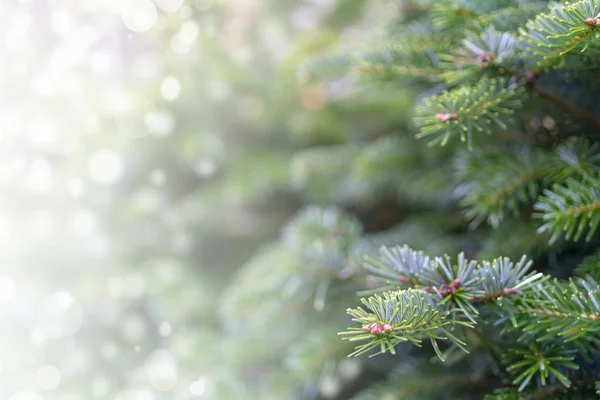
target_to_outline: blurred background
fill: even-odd
[[[340,43],[351,42],[383,15],[377,7],[365,11],[362,0],[0,0],[0,400],[81,400],[269,399],[334,397],[340,393],[340,379],[352,380],[361,366],[345,359],[349,345],[338,340],[335,326],[314,340],[304,340],[314,326],[309,315],[322,313],[322,321],[345,320],[344,309],[354,302],[354,288],[347,289],[329,317],[323,313],[328,280],[317,280],[293,254],[293,249],[278,242],[282,227],[305,203],[326,201],[332,180],[329,175],[308,185],[309,170],[296,152],[309,146],[340,143],[348,136],[364,135],[384,115],[394,114],[387,99],[365,119],[353,102],[328,106],[328,99],[342,97],[349,84],[342,80],[328,86],[306,84],[301,67],[307,59]],[[368,187],[339,181],[334,192],[343,198]],[[321,216],[335,226],[340,217],[331,209]],[[326,357],[321,353],[323,337],[333,343]],[[294,233],[284,229],[284,238],[291,244]]]

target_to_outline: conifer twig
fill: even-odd
[[[534,92],[541,98],[550,102],[556,105],[562,109],[575,116],[579,116],[585,120],[589,123],[597,127],[600,127],[600,119],[587,111],[583,109],[572,103],[568,102],[562,98],[555,95],[543,88],[536,84],[530,86],[530,89]]]

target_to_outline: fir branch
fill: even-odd
[[[556,185],[552,190],[545,190],[543,195],[535,205],[536,216],[546,222],[539,228],[540,232],[552,232],[551,242],[556,241],[562,234],[568,240],[579,240],[587,232],[585,239],[590,241],[598,228],[600,221],[600,179],[586,176],[582,183],[573,179],[568,179],[565,185]]]
[[[484,296],[472,298],[472,303],[478,303],[495,301],[501,298],[510,296],[514,294],[521,294],[524,290],[528,290],[531,286],[541,278],[542,274],[530,270],[532,262],[524,256],[515,264],[508,257],[499,257],[491,261],[482,261],[478,268],[478,279],[481,283],[479,287],[484,292]]]
[[[520,326],[522,327],[525,334],[534,336],[540,341],[547,340],[553,337],[561,337],[567,342],[576,341],[596,346],[600,344],[600,288],[597,282],[590,278],[586,280],[581,279],[577,281],[571,280],[567,286],[556,280],[539,284],[520,299],[515,309],[521,316]]]
[[[587,256],[575,270],[574,273],[576,275],[583,278],[590,276],[596,281],[600,281],[600,250],[597,250],[593,255]]]
[[[576,3],[557,6],[547,13],[541,14],[527,24],[524,34],[527,45],[527,53],[533,56],[533,62],[539,67],[539,71],[557,66],[564,58],[565,54],[578,50],[582,52],[586,50],[591,41],[598,37],[597,27],[600,15],[600,7],[596,0],[585,0]]]
[[[512,179],[503,186],[495,193],[490,197],[490,202],[496,202],[503,201],[509,194],[513,192],[518,188],[524,185],[525,183],[538,180],[543,174],[539,171],[531,171],[529,172],[520,174]]]
[[[464,197],[461,201],[461,205],[466,208],[466,216],[472,220],[472,226],[476,226],[486,219],[494,228],[498,228],[508,210],[516,217],[521,213],[523,206],[537,201],[541,188],[551,183],[562,183],[571,177],[581,178],[590,174],[595,174],[600,168],[600,156],[597,145],[593,145],[586,141],[570,141],[566,144],[559,146],[555,152],[523,149],[513,157],[506,157],[504,153],[489,153],[484,156],[469,152],[461,152],[454,163],[457,179],[464,184]]]
[[[480,303],[519,293],[541,277],[541,274],[530,271],[531,263],[523,256],[516,264],[506,257],[499,257],[493,260],[477,262],[467,260],[463,252],[459,254],[455,263],[447,256],[430,258],[422,251],[415,251],[405,245],[401,247],[380,247],[380,260],[366,259],[364,267],[376,277],[381,278],[389,287],[404,288],[415,288],[436,294],[443,303],[459,305],[464,301],[472,303]],[[475,310],[471,310],[470,306],[466,306],[470,311],[463,310],[467,316],[472,311],[476,314]]]
[[[450,85],[455,85],[469,79],[479,77],[487,71],[494,71],[508,69],[513,70],[516,66],[517,56],[521,49],[519,41],[515,35],[507,32],[497,32],[492,24],[487,29],[480,33],[469,33],[467,37],[463,41],[463,45],[458,51],[457,55],[441,55],[440,59],[444,61],[441,66],[449,71],[442,74],[442,78]]]
[[[505,354],[505,362],[508,364],[507,371],[518,375],[513,379],[513,384],[519,385],[518,391],[522,391],[527,387],[534,377],[538,377],[539,383],[543,386],[547,384],[550,377],[558,380],[565,388],[571,386],[571,380],[560,369],[577,369],[580,367],[573,362],[575,355],[574,351],[565,348],[562,345],[553,343],[528,343],[521,348],[513,350]]]
[[[543,314],[548,315],[553,317],[564,318],[575,318],[586,319],[594,321],[600,321],[600,317],[594,315],[580,314],[574,315],[555,311],[539,309],[526,308],[522,310],[528,313],[539,314],[537,315]]]
[[[379,250],[382,255],[379,262],[368,261],[365,266],[379,277],[385,278],[387,284],[410,288],[392,292],[385,292],[383,296],[375,295],[361,300],[370,312],[359,308],[355,310],[349,309],[348,313],[353,316],[353,320],[362,323],[362,328],[351,328],[347,335],[358,335],[357,341],[371,339],[367,344],[359,346],[353,355],[358,355],[379,347],[380,354],[388,351],[394,353],[394,346],[403,341],[410,341],[420,346],[419,336],[432,330],[440,331],[457,346],[465,351],[464,343],[449,333],[448,329],[458,324],[469,327],[473,326],[479,313],[475,305],[486,303],[493,303],[529,290],[533,284],[541,279],[543,274],[530,272],[531,263],[524,256],[516,265],[506,257],[480,263],[467,260],[463,253],[459,254],[455,263],[447,256],[431,259],[422,252],[417,252],[405,246],[390,249],[383,247]],[[403,323],[404,318],[427,321],[428,329],[415,329],[411,321],[408,325]],[[416,311],[424,315],[407,314],[398,319],[399,310],[403,310],[409,302]],[[444,359],[435,342],[435,338],[443,338],[429,335],[440,359]],[[414,304],[418,296],[420,298],[418,306]],[[393,331],[398,334],[390,336]]]
[[[384,282],[388,285],[396,285],[402,288],[414,287],[420,284],[418,278],[420,272],[430,263],[430,259],[423,251],[416,251],[405,245],[403,246],[388,247],[384,246],[380,247],[379,252],[380,256],[378,260],[370,258],[365,258],[364,268],[369,271],[377,277],[384,278]]]
[[[344,339],[352,341],[368,341],[367,343],[357,346],[355,352],[349,356],[357,356],[378,348],[380,352],[370,355],[372,356],[388,352],[395,354],[395,347],[402,342],[409,341],[420,347],[423,338],[429,338],[440,359],[445,359],[438,347],[436,340],[450,340],[464,349],[464,343],[449,332],[451,321],[448,317],[451,312],[436,305],[431,295],[423,291],[408,289],[395,292],[386,292],[382,296],[376,295],[360,300],[366,308],[348,309],[347,313],[352,316],[353,320],[361,324],[361,328],[351,328],[347,331],[339,334],[345,336]],[[471,326],[468,322],[456,322],[466,326]]]
[[[571,140],[566,143],[558,147],[556,151],[559,159],[555,163],[553,170],[551,174],[551,179],[557,183],[564,182],[570,177],[594,176],[600,172],[600,144],[596,143],[591,143],[586,140]]]
[[[508,209],[514,215],[519,215],[523,205],[534,202],[538,196],[542,179],[551,172],[552,154],[540,151],[535,151],[524,149],[512,157],[507,157],[502,153],[488,154],[484,157],[469,153],[461,153],[455,165],[457,178],[465,184],[465,195],[460,204],[466,208],[466,215],[472,222],[472,226],[478,226],[484,219],[495,228],[499,227]]]
[[[435,136],[431,143],[444,145],[452,138],[458,136],[462,142],[466,142],[471,146],[473,132],[490,135],[496,127],[505,129],[516,109],[521,108],[524,89],[513,81],[502,79],[483,79],[473,87],[463,86],[450,92],[446,92],[426,100],[423,106],[416,107],[417,116],[414,120],[420,131],[416,138]]]

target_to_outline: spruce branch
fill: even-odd
[[[483,79],[474,86],[462,86],[456,89],[425,100],[425,104],[416,108],[417,117],[413,118],[420,131],[418,138],[433,136],[430,144],[438,144],[445,145],[452,137],[459,137],[461,141],[466,142],[471,146],[473,133],[491,134],[495,128],[505,129],[516,109],[521,107],[525,91],[515,81],[504,79]]]
[[[385,292],[383,296],[375,295],[361,300],[366,309],[359,307],[355,309],[348,309],[347,313],[352,316],[353,320],[361,324],[361,328],[350,328],[345,332],[340,333],[346,340],[355,341],[367,341],[367,343],[357,346],[355,351],[349,356],[357,356],[378,348],[380,352],[370,355],[373,356],[387,352],[395,354],[395,347],[400,343],[409,341],[420,347],[424,338],[429,338],[438,356],[443,360],[444,358],[437,344],[437,340],[450,340],[465,350],[465,343],[449,332],[453,325],[448,317],[451,311],[437,305],[430,293],[412,289],[407,289],[394,292]],[[473,325],[463,321],[455,321],[459,324],[469,327]]]
[[[407,288],[419,285],[419,276],[421,272],[430,262],[430,258],[423,251],[416,251],[405,245],[390,247],[382,246],[379,250],[380,258],[377,260],[370,258],[366,258],[363,266],[375,276],[383,279],[387,285],[396,285],[401,288]]]
[[[491,261],[482,261],[478,268],[478,280],[482,282],[480,288],[484,293],[483,297],[471,299],[475,303],[494,301],[515,294],[521,294],[528,289],[543,276],[541,274],[531,270],[532,262],[524,256],[515,264],[507,257],[499,257]]]
[[[600,168],[600,158],[597,145],[584,141],[570,141],[551,152],[524,148],[512,157],[508,157],[502,152],[483,154],[464,152],[460,153],[455,162],[455,168],[457,179],[464,184],[464,196],[460,204],[466,208],[466,215],[472,222],[472,226],[477,226],[484,220],[497,229],[508,211],[516,217],[520,214],[524,205],[532,204],[537,200],[542,188],[548,187],[550,183],[562,183],[572,176],[580,179],[584,176],[597,173]]]
[[[522,391],[527,387],[534,377],[537,377],[539,384],[543,386],[547,385],[549,378],[553,378],[559,381],[563,386],[568,387],[571,385],[571,380],[562,372],[566,369],[578,370],[579,366],[573,362],[575,356],[575,352],[559,344],[551,343],[529,343],[519,349],[515,349],[505,354],[504,361],[508,364],[507,371],[516,375],[512,384],[519,385],[518,390]]]
[[[596,177],[587,176],[581,182],[571,178],[563,185],[555,185],[553,190],[544,190],[544,196],[540,197],[534,207],[537,212],[536,216],[546,222],[539,228],[540,232],[551,232],[551,243],[555,242],[559,237],[564,236],[568,240],[578,240],[585,234],[586,241],[590,241],[594,235],[600,223],[600,180]]]
[[[462,303],[480,303],[497,300],[501,297],[519,294],[543,275],[530,271],[532,263],[523,256],[516,264],[506,257],[496,258],[490,261],[485,260],[480,262],[466,259],[464,253],[460,253],[454,263],[449,256],[431,258],[421,251],[416,251],[405,245],[392,247],[382,246],[379,251],[380,255],[379,259],[366,258],[363,266],[376,277],[381,279],[386,285],[385,289],[393,288],[398,289],[416,288],[428,292],[436,294],[442,303],[449,303],[455,306],[464,305],[468,310],[462,310],[468,317],[471,313],[478,314],[471,306]]]
[[[457,160],[456,165],[457,178],[465,184],[465,194],[460,204],[466,208],[466,215],[472,222],[472,226],[478,226],[484,219],[496,229],[504,219],[507,209],[514,215],[519,215],[523,205],[531,203],[536,200],[540,190],[540,182],[550,171],[550,162],[552,158],[550,154],[536,150],[522,150],[513,157],[506,157],[504,153],[496,153],[488,154],[484,157],[469,153],[462,153]]]
[[[588,276],[592,277],[595,281],[600,281],[600,250],[598,250],[591,255],[590,255],[583,259],[583,260],[575,270],[574,273],[577,276],[584,278]]]
[[[555,337],[561,337],[567,342],[576,341],[581,344],[587,343],[590,347],[600,345],[600,288],[597,282],[592,278],[572,280],[566,285],[555,279],[551,281],[537,284],[534,288],[521,297],[516,305],[516,311],[520,316],[520,326],[525,334],[535,336],[540,342]]]
[[[532,56],[532,62],[538,66],[538,71],[557,67],[567,53],[577,51],[584,52],[592,42],[597,39],[599,32],[597,28],[600,15],[600,7],[597,0],[583,0],[575,3],[555,6],[550,12],[539,15],[528,23],[523,33],[527,45],[526,52]]]
[[[514,34],[507,32],[498,32],[492,24],[487,29],[477,33],[473,32],[468,34],[464,40],[456,55],[440,55],[440,59],[445,62],[440,66],[448,71],[441,75],[444,80],[450,85],[455,85],[469,79],[479,77],[487,71],[492,71],[494,72],[498,70],[502,73],[505,68],[513,69],[516,67],[517,55],[521,50],[521,46],[518,39]]]
[[[344,335],[354,335],[352,340],[371,340],[366,344],[356,347],[355,356],[379,347],[380,354],[388,351],[394,353],[394,346],[403,341],[410,341],[416,344],[421,344],[419,338],[427,332],[440,359],[445,359],[437,347],[435,340],[443,337],[451,340],[453,344],[465,351],[464,343],[451,334],[450,330],[457,325],[472,327],[476,324],[479,313],[477,306],[488,303],[499,303],[505,298],[523,294],[542,278],[542,274],[530,271],[531,263],[524,257],[516,264],[507,258],[499,258],[479,263],[466,259],[463,253],[459,254],[455,263],[447,256],[430,259],[425,253],[413,250],[406,246],[389,248],[383,246],[380,250],[380,261],[368,260],[364,266],[378,277],[383,278],[389,287],[403,287],[404,289],[385,292],[383,296],[375,295],[361,300],[369,311],[360,308],[347,310],[354,320],[362,324],[362,328],[352,328]],[[414,330],[415,324],[402,322],[406,317],[410,321],[418,320],[426,321],[426,325]],[[405,310],[408,303],[419,315],[401,313],[397,310]],[[432,332],[437,332],[435,337]]]
[[[557,148],[556,152],[558,156],[558,160],[554,163],[553,170],[551,174],[551,180],[558,182],[565,182],[568,178],[573,177],[594,176],[600,172],[600,144],[596,143],[591,143],[586,140],[571,140]]]

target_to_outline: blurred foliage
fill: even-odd
[[[259,333],[269,329],[269,324],[301,323],[297,313],[271,308],[273,299],[259,300],[272,291],[313,303],[315,294],[302,294],[302,279],[311,277],[286,248],[271,248],[247,262],[266,239],[275,239],[281,226],[299,206],[288,162],[293,150],[317,142],[340,143],[352,122],[341,119],[342,111],[327,105],[329,95],[319,86],[304,88],[298,84],[297,67],[307,56],[335,44],[342,30],[363,14],[355,1],[132,0],[124,1],[39,0],[0,3],[0,31],[4,40],[0,46],[0,113],[1,151],[0,246],[3,254],[0,276],[3,341],[11,344],[0,349],[0,397],[4,399],[107,399],[132,400],[206,398],[210,399],[285,398],[299,381],[292,374],[275,376],[276,350],[300,335],[273,342],[270,351],[253,343],[253,335],[239,321],[247,316]],[[248,279],[255,283],[252,302],[228,304],[225,287]],[[268,280],[260,269],[265,260],[289,271],[285,281]],[[290,371],[303,370],[303,362],[289,360]],[[258,366],[251,372],[243,365],[250,359]],[[242,276],[231,276],[242,265]],[[224,315],[216,306],[223,303]]]

